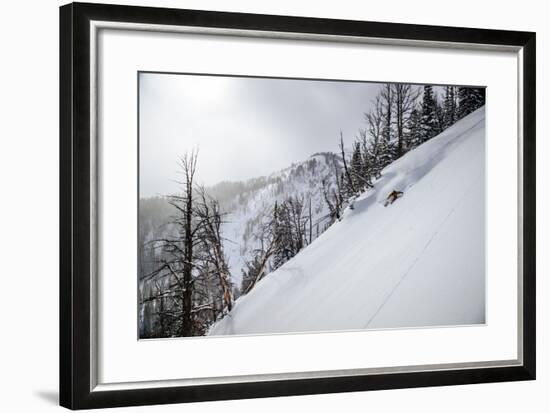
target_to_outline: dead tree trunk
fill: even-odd
[[[209,199],[204,188],[200,188],[198,191],[200,195],[200,206],[196,209],[202,224],[199,232],[199,236],[205,256],[203,258],[208,264],[213,266],[220,285],[222,290],[222,313],[226,311],[231,311],[233,303],[233,294],[232,290],[231,277],[226,261],[225,255],[223,249],[223,242],[221,233],[222,215],[218,203],[213,199]]]
[[[415,106],[417,98],[419,97],[420,89],[418,89],[414,86],[410,84],[394,84],[393,86],[395,97],[395,103],[396,125],[398,143],[397,148],[397,158],[401,157],[404,153],[404,147],[403,147],[405,135],[405,128],[409,121],[411,113]]]
[[[182,293],[183,305],[183,312],[181,332],[182,336],[188,336],[192,335],[193,323],[192,317],[193,297],[193,279],[192,275],[193,269],[193,192],[193,183],[197,160],[197,156],[194,152],[189,155],[182,157],[180,161],[185,178],[185,209],[184,213],[185,217],[184,230],[184,252],[183,275],[183,289]]]

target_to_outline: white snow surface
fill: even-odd
[[[278,333],[477,324],[485,322],[485,108],[480,108],[434,138],[413,150],[384,169],[374,188],[361,195],[345,213],[342,220],[334,224],[301,252],[278,269],[268,275],[248,294],[239,298],[231,312],[211,328],[209,335]],[[385,199],[392,190],[404,191],[404,196],[384,208]]]

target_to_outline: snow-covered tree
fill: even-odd
[[[431,85],[426,85],[423,89],[422,110],[420,124],[421,141],[424,142],[430,139],[439,133],[439,126],[437,108],[437,102]]]
[[[353,150],[351,160],[351,172],[352,178],[354,182],[354,186],[358,192],[362,191],[372,186],[370,173],[369,162],[368,156],[364,156],[362,149],[362,141],[356,140],[353,144]]]
[[[458,119],[462,118],[485,104],[485,88],[463,87],[459,87],[458,94]]]
[[[257,228],[254,237],[258,245],[252,252],[251,257],[246,261],[245,266],[242,270],[241,293],[246,294],[276,265],[270,266],[270,262],[276,250],[277,245],[276,230],[276,223],[274,219],[276,215],[275,213],[266,221],[261,223]],[[278,207],[276,202],[274,208],[274,212]]]
[[[389,146],[389,143],[392,141],[394,133],[393,128],[393,119],[394,117],[393,112],[394,108],[395,96],[393,88],[390,83],[385,83],[382,87],[379,93],[379,100],[380,108],[379,108],[382,121],[382,126],[381,131],[382,137],[385,141],[386,145]]]
[[[472,102],[473,106],[473,110],[475,110],[485,105],[486,93],[486,92],[485,88],[472,88],[471,95]]]
[[[408,150],[414,149],[415,147],[419,145],[423,142],[423,138],[421,124],[421,109],[417,108],[414,108],[411,113],[409,120],[408,130],[407,143]]]
[[[443,127],[442,129],[446,129],[455,123],[458,115],[457,110],[456,87],[452,86],[445,86],[445,94],[443,106],[443,112],[444,116]]]
[[[336,163],[333,163],[333,170],[334,182],[328,177],[322,178],[322,195],[329,211],[328,217],[328,225],[330,225],[334,222],[341,219],[343,208],[344,210],[344,194],[343,196],[341,173]]]
[[[340,133],[340,138],[339,145],[340,153],[342,158],[343,170],[343,175],[342,180],[343,184],[342,188],[344,192],[344,196],[347,198],[354,196],[358,193],[357,189],[355,188],[354,181],[352,177],[351,167],[348,163],[347,156],[345,150],[342,131]]]
[[[309,237],[307,231],[310,216],[308,211],[305,207],[305,203],[303,198],[293,197],[288,197],[284,202],[276,203],[273,209],[272,220],[272,228],[274,241],[272,266],[273,270],[278,268],[297,254],[307,245]]]

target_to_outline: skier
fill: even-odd
[[[399,198],[403,196],[403,192],[401,191],[399,191],[393,190],[388,196],[384,204],[385,207],[392,204]]]

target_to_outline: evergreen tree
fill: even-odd
[[[379,168],[380,170],[391,163],[397,156],[396,144],[385,140],[381,140],[378,145],[379,157],[378,156],[379,164]]]
[[[361,190],[365,189],[368,185],[368,181],[369,181],[366,168],[365,168],[363,156],[361,152],[361,143],[358,141],[356,141],[353,146],[353,151],[352,155],[350,169],[351,167],[351,175],[354,182],[354,186],[357,190]]]
[[[379,101],[380,107],[379,109],[382,122],[383,125],[381,129],[382,138],[388,146],[392,138],[393,131],[392,130],[393,110],[395,98],[394,92],[391,84],[387,83],[382,88],[379,94]]]
[[[340,151],[344,170],[342,179],[344,194],[348,199],[357,194],[358,191],[355,187],[350,166],[348,165],[347,158],[345,151],[342,132],[340,132]]]
[[[303,198],[295,197],[290,197],[279,204],[276,201],[273,211],[272,220],[273,246],[268,249],[270,255],[273,255],[272,266],[272,271],[278,268],[297,254],[308,244],[307,227],[310,218],[305,208],[305,204]]]
[[[274,270],[280,267],[286,261],[285,242],[285,238],[282,215],[283,213],[282,209],[276,201],[273,209],[271,225],[272,225],[272,231],[274,235],[274,249],[273,256],[272,269]]]
[[[276,235],[276,244],[274,256],[273,269],[278,268],[294,256],[296,252],[291,216],[291,212],[287,202],[282,202],[277,208],[275,217]]]
[[[464,87],[459,87],[458,94],[458,120],[464,117],[472,111],[471,104],[470,92],[470,88]]]
[[[471,91],[471,98],[472,106],[473,110],[476,110],[484,105],[485,105],[485,88],[472,88]]]
[[[444,118],[443,125],[443,129],[447,128],[455,123],[457,119],[457,109],[455,91],[455,87],[451,86],[447,86],[445,90],[445,95],[443,108]]]
[[[435,130],[434,131],[434,136],[438,135],[439,134],[446,128],[445,123],[445,117],[444,106],[438,102],[437,95],[435,100],[436,104],[436,117],[437,121]]]
[[[368,145],[365,141],[363,146],[362,144],[362,160],[363,176],[366,180],[365,184],[367,189],[373,187],[372,180],[378,178],[376,171],[376,161],[375,157],[370,154],[368,149]]]
[[[458,119],[462,118],[472,112],[476,110],[485,104],[485,88],[460,87],[458,93],[459,97],[458,114]]]
[[[327,178],[322,179],[322,192],[324,200],[329,210],[328,219],[328,225],[330,225],[334,222],[341,219],[341,214],[344,207],[344,199],[339,169],[337,161],[333,157],[332,162],[332,174],[335,178],[334,184],[331,184]]]
[[[421,118],[421,114],[420,109],[416,108],[411,112],[408,129],[409,129],[407,142],[408,144],[408,150],[412,149],[416,147],[422,143]]]
[[[431,84],[424,86],[424,91],[422,103],[422,113],[420,123],[421,142],[425,142],[438,134],[439,128],[437,110],[437,104]]]

